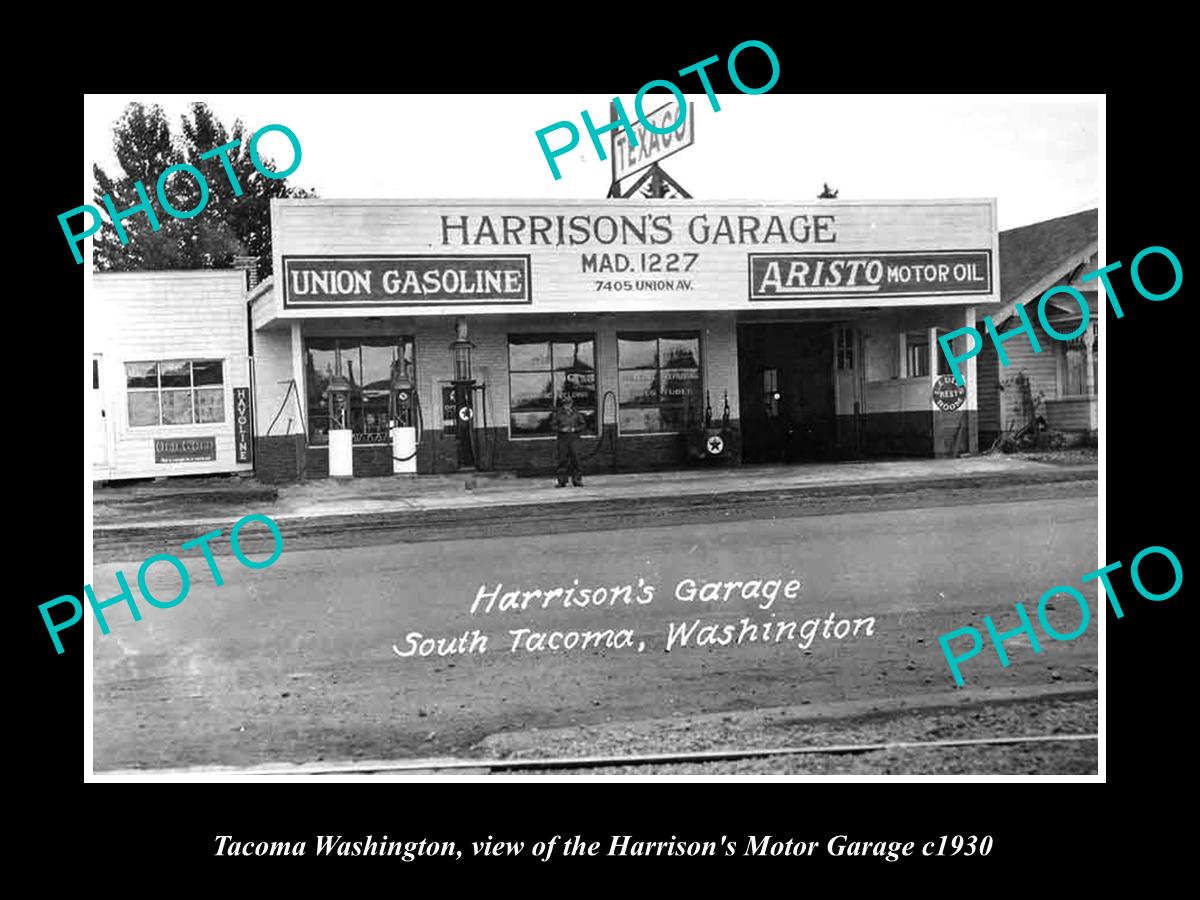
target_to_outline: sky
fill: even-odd
[[[845,200],[996,198],[1001,231],[1098,206],[1101,178],[1100,125],[1101,97],[768,94],[717,94],[720,110],[714,112],[705,94],[686,95],[695,107],[695,144],[664,161],[663,168],[695,198],[810,202],[827,182]],[[610,162],[600,162],[582,124],[580,110],[588,110],[596,124],[607,121],[611,96],[601,95],[88,95],[85,99],[85,164],[116,171],[111,128],[128,101],[162,104],[175,130],[190,102],[205,101],[227,125],[240,117],[250,131],[275,122],[289,127],[300,141],[303,160],[290,181],[325,198],[603,199],[609,190]],[[563,177],[555,181],[534,132],[562,120],[571,120],[582,133],[578,147],[557,159]],[[285,167],[292,157],[286,137],[273,132],[263,137],[259,150]],[[670,98],[649,94],[647,112]],[[620,96],[626,111],[634,116],[634,96]],[[547,137],[554,148],[567,137],[561,130]],[[90,183],[81,202],[91,202]]]

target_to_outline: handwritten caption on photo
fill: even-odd
[[[180,605],[187,597],[191,587],[191,580],[186,566],[180,557],[160,552],[145,559],[138,570],[136,579],[143,599],[152,606],[162,610]],[[229,537],[230,545],[234,556],[241,565],[254,570],[266,569],[276,563],[282,554],[283,540],[279,527],[271,518],[262,514],[252,514],[243,517],[233,524]],[[62,595],[38,606],[39,611],[58,654],[65,651],[58,633],[79,623],[83,615],[83,605],[74,595]],[[92,584],[85,585],[83,589],[103,636],[111,632],[103,610],[121,602],[127,603],[133,621],[141,621],[142,616],[123,570],[117,570],[114,575],[121,590],[116,596],[98,602]],[[271,534],[274,546],[271,555],[264,560],[256,561],[246,556],[239,542],[240,531],[251,522],[263,523]],[[178,595],[169,601],[160,599],[151,592],[147,583],[147,574],[156,563],[165,563],[174,568],[181,581]],[[222,537],[221,529],[215,529],[181,545],[181,550],[189,550],[198,547],[206,560],[216,586],[225,584],[209,542]],[[69,603],[73,608],[73,615],[65,621],[54,623],[50,613],[52,607]]]
[[[800,579],[758,578],[745,581],[701,582],[686,577],[675,584],[673,600],[688,604],[753,602],[759,612],[770,612],[771,618],[754,620],[746,615],[735,623],[719,623],[698,619],[667,622],[664,649],[667,653],[677,648],[753,644],[794,644],[798,649],[808,650],[819,635],[823,640],[874,635],[875,618],[839,618],[837,613],[805,620],[777,619],[771,609],[779,597],[796,601],[802,585]],[[528,590],[506,589],[504,583],[480,586],[470,607],[471,615],[537,612],[552,609],[578,610],[607,608],[619,611],[653,604],[657,588],[640,578],[633,584],[581,588],[577,578],[570,585]],[[631,648],[640,653],[647,649],[647,640],[631,627],[569,630],[541,630],[531,626],[508,629],[498,645],[509,653]],[[475,628],[453,636],[430,636],[418,631],[408,631],[402,642],[403,647],[393,644],[393,652],[401,658],[486,654],[494,638]]]

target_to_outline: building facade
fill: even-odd
[[[1098,210],[1092,209],[1005,231],[999,234],[1001,305],[991,316],[999,333],[1021,325],[1013,310],[1018,303],[1022,304],[1037,336],[1038,352],[1024,336],[1005,343],[1009,364],[1001,367],[994,345],[986,339],[977,360],[979,388],[979,428],[981,447],[988,449],[999,435],[1015,431],[1040,414],[1048,428],[1076,438],[1095,438],[1098,425],[1098,324],[1102,311],[1098,306],[1098,280],[1081,281],[1082,275],[1098,270]],[[1088,304],[1088,324],[1081,335],[1066,341],[1055,340],[1040,324],[1037,308],[1043,292],[1058,285],[1069,285],[1081,293]],[[1046,318],[1056,333],[1069,335],[1078,329],[1083,315],[1079,305],[1061,293],[1047,302]],[[1021,387],[1020,376],[1028,382],[1028,396]],[[982,321],[976,325],[981,335],[985,333]]]
[[[89,296],[93,309],[97,344],[92,347],[91,448],[93,479],[102,480],[252,471],[253,434],[251,377],[245,272],[236,270],[94,273]]]
[[[586,471],[897,455],[945,456],[979,449],[975,358],[966,363],[966,387],[956,388],[937,344],[938,334],[973,324],[998,304],[995,200],[782,203],[654,201],[345,201],[272,200],[273,276],[249,293],[254,367],[256,472],[267,481],[329,474],[331,434],[352,434],[352,475],[391,475],[399,458],[390,429],[401,418],[413,429],[416,473],[442,473],[470,469],[544,472],[553,466],[552,410],[568,392],[591,426],[583,441]]]

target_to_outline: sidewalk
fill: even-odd
[[[770,466],[588,476],[583,487],[556,488],[552,478],[519,478],[511,474],[461,473],[457,475],[324,479],[272,488],[248,479],[220,479],[214,484],[163,481],[131,487],[97,487],[94,496],[95,535],[169,528],[199,529],[233,521],[249,513],[267,513],[283,527],[313,525],[324,519],[331,525],[356,517],[367,517],[378,523],[399,516],[410,522],[431,518],[441,523],[462,515],[477,517],[491,510],[502,510],[505,517],[514,516],[516,507],[530,507],[530,513],[557,507],[570,517],[583,511],[645,510],[664,505],[672,507],[759,500],[778,501],[790,498],[890,494],[927,490],[1002,487],[1096,480],[1096,464],[1055,465],[1002,456],[941,459]]]

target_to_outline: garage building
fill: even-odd
[[[552,410],[568,391],[591,425],[584,438],[585,470],[643,470],[703,463],[724,464],[902,455],[947,456],[979,449],[975,358],[966,363],[966,388],[956,389],[936,340],[939,334],[969,325],[998,308],[996,201],[968,200],[791,203],[678,200],[541,201],[272,200],[274,275],[248,294],[254,355],[256,472],[267,481],[322,477],[334,469],[357,476],[491,469],[531,473],[553,468]],[[391,430],[399,415],[414,437],[398,451]]]

